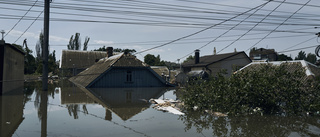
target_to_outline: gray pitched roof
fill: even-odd
[[[67,68],[80,68],[84,69],[89,67],[91,66],[95,63],[97,59],[99,59],[103,58],[107,56],[107,52],[101,51],[86,51],[68,50],[62,50],[62,53],[60,61],[60,68],[66,69]]]
[[[231,57],[235,56],[239,54],[244,54],[247,56],[248,60],[251,60],[246,54],[246,53],[242,51],[243,52],[237,52],[221,54],[213,55],[209,55],[200,57],[199,62],[198,64],[195,64],[195,60],[191,60],[187,62],[182,64],[183,67],[187,67],[200,66],[198,67],[202,66],[205,66],[221,61]]]
[[[148,65],[147,65],[136,58],[135,56],[127,54],[121,53],[122,54],[115,55],[111,57],[107,58],[103,58],[93,65],[72,78],[70,78],[70,81],[74,82],[76,84],[86,87],[92,82],[96,79],[102,74],[112,67],[148,67]]]
[[[267,64],[276,65],[287,64],[288,66],[287,70],[290,72],[293,72],[300,69],[305,69],[306,77],[301,79],[304,79],[310,76],[314,77],[316,76],[320,76],[320,68],[317,66],[311,63],[304,60],[298,60],[294,61],[282,61],[264,62],[253,62],[240,69],[239,71],[246,70],[252,70],[261,67],[262,64]],[[236,71],[235,73],[237,73]]]

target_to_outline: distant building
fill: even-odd
[[[123,53],[117,55],[111,56],[113,55],[112,50],[109,50],[106,58],[101,59],[93,65],[70,79],[74,83],[80,86],[87,88],[93,88],[128,87],[161,87],[168,86],[167,82],[160,76],[155,72],[146,64],[139,60],[134,56],[129,54]]]
[[[226,70],[227,74],[225,75],[229,76],[235,71],[243,67],[251,62],[251,59],[247,56],[245,52],[237,52],[221,54],[209,55],[200,57],[199,55],[200,55],[199,50],[195,50],[195,59],[184,63],[182,65],[183,72],[186,73],[193,71],[197,71],[201,70],[205,71],[210,75],[214,76],[222,70]]]
[[[277,61],[278,57],[278,56],[274,49],[266,49],[262,48],[256,49],[258,48],[253,48],[252,50],[251,48],[249,55],[251,60],[258,60],[273,61]]]
[[[59,67],[62,74],[60,75],[65,76],[72,76],[76,75],[82,71],[90,67],[91,66],[100,59],[105,57],[107,56],[107,52],[105,51],[86,51],[68,50],[63,50],[62,53],[60,61],[60,65]]]
[[[0,95],[18,88],[23,87],[24,81],[24,57],[25,53],[13,45],[7,43],[6,44],[4,40],[0,40],[0,91],[1,89]]]

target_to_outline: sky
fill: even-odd
[[[138,52],[135,54],[141,61],[146,54],[160,55],[161,60],[179,63],[183,61],[190,55],[194,55],[193,51],[200,48],[200,56],[212,55],[215,47],[218,54],[228,53],[236,51],[244,51],[249,55],[250,49],[254,47],[261,48],[273,49],[280,54],[285,54],[293,58],[297,56],[298,52],[302,50],[308,53],[315,53],[315,49],[319,42],[316,33],[320,32],[320,18],[319,14],[320,8],[320,0],[273,0],[273,1],[261,0],[151,0],[52,0],[50,11],[50,19],[49,38],[50,52],[56,51],[57,60],[59,60],[61,55],[62,50],[66,50],[70,37],[76,33],[80,33],[82,44],[86,36],[91,38],[88,45],[88,50],[93,50],[103,46],[123,49],[125,48],[134,49]],[[39,35],[43,29],[43,11],[44,0],[0,0],[0,31],[4,29],[4,40],[8,43],[13,43],[22,45],[24,39],[27,39],[28,47],[35,52],[35,46],[39,39]]]

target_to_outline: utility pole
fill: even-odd
[[[50,4],[51,0],[45,0],[44,7],[44,41],[43,54],[43,67],[42,84],[42,89],[43,91],[47,91],[48,89],[48,56],[49,52],[48,48],[49,44],[49,22]]]

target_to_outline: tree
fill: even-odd
[[[165,62],[164,61],[160,61],[160,56],[159,54],[156,58],[155,56],[151,54],[147,54],[144,58],[144,62],[151,66],[165,66]]]
[[[305,60],[311,63],[315,64],[317,60],[317,58],[315,54],[309,53],[308,52],[306,59]]]
[[[68,50],[80,50],[81,48],[81,42],[80,33],[76,33],[75,35],[72,35],[69,41],[69,42],[68,46],[67,44]],[[86,51],[88,46],[88,43],[90,39],[91,38],[87,37],[85,39],[83,50]]]
[[[306,58],[306,53],[304,51],[300,51],[298,54],[298,56],[294,59],[297,60],[305,60]]]
[[[104,46],[97,49],[94,49],[94,51],[106,51],[106,47]]]
[[[278,55],[278,60],[276,61],[287,61],[294,60],[292,58],[287,56],[288,55],[283,54],[279,54],[281,55]]]
[[[32,54],[33,51],[32,50],[28,48],[27,43],[27,39],[25,39],[23,43],[23,44],[25,48],[26,49],[23,49],[26,54],[25,55],[25,59],[24,64],[25,62],[24,69],[24,73],[27,74],[33,74],[35,72],[36,68],[36,63],[35,59]],[[20,47],[22,46],[16,45],[14,46],[19,47]]]
[[[114,51],[112,52],[121,52],[122,53],[123,52],[130,53],[134,53],[137,51],[134,49],[123,49],[117,48],[112,50]],[[104,46],[97,49],[94,49],[94,51],[106,51],[106,47]]]
[[[117,48],[112,51],[117,52],[121,52],[130,53],[134,53],[137,51],[134,49],[123,49]]]
[[[190,55],[190,56],[186,58],[186,61],[185,59],[183,63],[190,61],[190,60],[194,60],[195,59],[194,56]]]
[[[44,36],[42,32],[41,32],[39,36],[39,39],[37,43],[35,49],[36,47],[37,56],[35,61],[35,65],[33,66],[36,66],[35,72],[39,74],[42,74],[43,66],[42,59],[43,61],[42,52],[43,50],[42,49],[44,45]],[[51,72],[56,73],[56,71],[58,67],[57,63],[56,65],[55,49],[52,54],[51,52],[48,56],[48,71]]]

